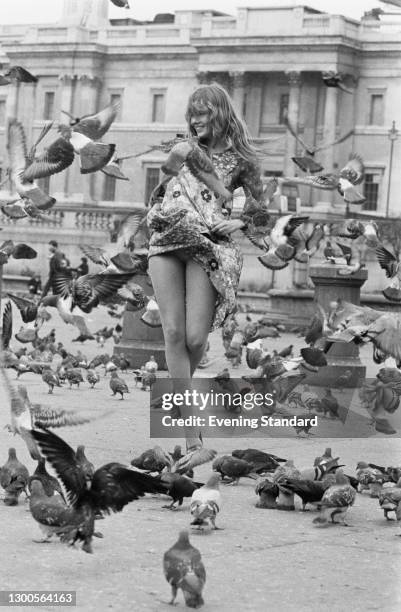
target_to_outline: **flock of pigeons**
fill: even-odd
[[[213,532],[222,503],[220,481],[236,485],[241,477],[256,479],[257,507],[295,511],[294,494],[302,500],[302,509],[313,503],[320,513],[312,522],[317,526],[344,521],[344,514],[366,487],[377,499],[387,519],[392,511],[401,521],[401,467],[383,467],[367,463],[358,463],[355,476],[347,474],[328,448],[311,468],[297,469],[293,462],[253,448],[218,457],[216,452],[202,447],[183,456],[179,446],[170,454],[157,445],[132,461],[132,467],[113,462],[95,469],[80,445],[76,451],[51,429],[58,427],[88,423],[93,417],[84,411],[60,410],[31,403],[25,386],[14,387],[9,374],[13,368],[18,378],[26,372],[35,372],[49,388],[49,394],[66,382],[71,386],[84,383],[83,370],[91,388],[100,381],[99,368],[103,368],[113,395],[123,397],[130,390],[119,372],[131,367],[124,355],[99,354],[90,362],[80,350],[75,356],[58,343],[53,329],[46,337],[38,335],[43,324],[50,319],[49,309],[54,307],[65,324],[78,328],[77,342],[97,341],[101,348],[108,336],[118,343],[121,337],[121,324],[92,333],[83,315],[74,313],[75,308],[86,314],[103,304],[111,316],[120,317],[125,309],[142,312],[142,322],[153,327],[161,326],[157,302],[132,280],[138,275],[147,278],[147,232],[145,215],[134,213],[122,222],[115,252],[83,244],[80,249],[103,270],[76,278],[67,270],[57,273],[55,295],[37,299],[8,294],[20,313],[23,325],[14,336],[23,348],[13,348],[13,313],[10,300],[3,305],[0,373],[9,396],[11,417],[10,432],[21,435],[38,467],[32,475],[17,459],[15,448],[10,448],[8,460],[0,469],[0,483],[5,492],[4,504],[16,506],[23,491],[29,499],[30,512],[48,541],[53,535],[71,546],[80,541],[85,552],[92,552],[92,537],[102,537],[95,522],[148,494],[170,496],[170,509],[182,506],[184,498],[190,498],[190,528]],[[222,334],[227,357],[237,366],[245,346],[247,365],[257,373],[244,378],[253,389],[274,392],[281,415],[291,405],[304,407],[308,415],[318,412],[341,420],[341,407],[330,389],[317,402],[307,385],[300,394],[295,388],[311,373],[328,364],[326,354],[334,342],[372,342],[374,362],[381,363],[391,356],[398,367],[383,367],[377,376],[377,385],[365,385],[360,393],[377,431],[393,433],[385,415],[397,409],[401,392],[401,341],[399,316],[340,301],[332,302],[327,313],[320,305],[305,335],[305,345],[295,357],[292,345],[272,354],[263,350],[262,339],[277,334],[268,320],[251,321],[249,317],[243,326],[232,321]],[[28,153],[23,125],[15,118],[8,122],[9,177],[15,190],[15,198],[1,207],[4,214],[16,220],[26,217],[52,219],[48,216],[57,201],[38,186],[37,179],[67,170],[77,156],[83,174],[100,171],[125,181],[120,165],[127,156],[117,157],[115,145],[101,142],[116,117],[118,107],[112,104],[96,114],[80,118],[70,117],[70,124],[58,126],[59,136],[39,154],[36,149],[54,125],[49,121]],[[352,262],[354,249],[345,243],[332,244],[332,238],[354,241],[359,238],[376,251],[378,261],[391,281],[384,294],[388,300],[401,302],[400,265],[395,256],[380,243],[380,230],[374,222],[349,219],[330,227],[318,224],[307,231],[308,216],[268,214],[278,184],[275,178],[265,187],[263,212],[257,202],[245,235],[265,253],[258,260],[272,270],[285,268],[292,259],[307,263],[325,238],[329,239],[323,252],[328,263],[341,264],[340,274],[352,274],[364,264]],[[201,607],[206,574],[199,551],[189,543],[189,530],[181,531],[177,542],[164,554],[163,567],[174,601],[180,588],[188,607]],[[284,179],[322,189],[338,190],[347,202],[354,204],[364,200],[355,187],[363,181],[363,162],[354,154],[338,175],[318,174],[323,169],[313,156],[324,147],[307,147],[287,118],[287,127],[302,145],[305,154],[293,160],[306,176]],[[176,139],[162,145],[168,154],[163,171],[173,175],[183,163],[214,192],[227,197],[226,190],[206,155],[193,140]],[[10,257],[34,259],[37,253],[28,244],[5,241],[0,247],[0,265],[5,265]],[[158,366],[153,359],[133,374],[144,390],[152,387]],[[205,484],[194,480],[193,469],[211,460],[213,472]],[[35,77],[17,65],[4,75],[4,79],[26,81]],[[224,389],[236,391],[228,368],[215,377]],[[350,372],[334,385],[340,389],[349,383]],[[47,472],[45,460],[51,465],[58,479]],[[128,2],[111,1],[118,6],[128,6]],[[348,134],[327,147],[347,139]]]
[[[170,454],[159,446],[149,449],[131,461],[132,469],[113,461],[96,469],[86,456],[84,446],[79,446],[76,451],[64,440],[46,428],[31,430],[32,439],[40,451],[35,472],[31,476],[26,467],[18,460],[15,448],[10,448],[8,459],[0,470],[0,484],[5,491],[4,504],[16,506],[23,492],[29,500],[31,516],[45,536],[40,542],[46,542],[55,537],[70,545],[80,541],[85,552],[92,553],[92,538],[104,536],[98,531],[96,522],[104,518],[111,512],[120,512],[129,503],[140,499],[146,494],[170,496],[171,503],[162,507],[175,510],[182,506],[185,498],[189,498],[189,527],[194,532],[210,533],[221,528],[215,524],[223,503],[220,484],[237,485],[241,477],[256,480],[257,508],[296,511],[295,496],[301,501],[300,511],[306,511],[309,504],[319,511],[312,522],[314,526],[321,527],[331,524],[347,525],[345,518],[347,511],[365,491],[377,501],[387,520],[392,520],[391,514],[401,521],[401,467],[385,467],[361,461],[356,466],[354,476],[345,473],[339,457],[332,457],[331,448],[326,448],[323,454],[315,459],[313,466],[302,469],[295,467],[294,462],[253,448],[232,451],[231,455],[216,456],[217,452],[204,449],[183,456],[179,445]],[[197,608],[204,604],[202,593],[206,578],[206,572],[199,551],[190,544],[188,528],[180,531],[177,542],[164,554],[163,565],[165,576],[171,587],[173,605],[180,588],[188,607]],[[194,467],[211,460],[213,471],[205,484],[194,480]],[[45,459],[49,462],[58,477],[51,476],[46,470]],[[21,401],[21,395],[17,395],[15,401]]]

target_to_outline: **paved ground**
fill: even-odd
[[[401,565],[401,541],[399,524],[385,521],[376,500],[360,494],[349,514],[349,527],[316,528],[312,524],[314,513],[286,512],[255,509],[254,481],[242,480],[238,487],[223,487],[223,505],[218,521],[223,530],[209,535],[192,535],[191,540],[200,550],[207,570],[204,611],[217,612],[326,610],[341,611],[345,609],[395,611],[401,607],[399,580]],[[31,539],[41,536],[23,500],[17,508],[0,505],[2,555],[0,589],[77,590],[78,610],[136,610],[167,611],[170,592],[162,572],[162,555],[174,542],[179,529],[189,525],[188,502],[180,511],[172,512],[161,508],[166,500],[154,496],[127,505],[123,511],[99,523],[104,539],[95,539],[93,556],[58,543],[36,544]],[[94,391],[85,384],[81,390],[56,389],[51,397],[40,378],[30,374],[23,376],[33,401],[60,407],[90,410],[100,414],[109,409],[111,413],[91,424],[76,428],[65,428],[60,434],[72,445],[85,443],[88,457],[97,465],[114,460],[129,463],[132,457],[159,441],[149,439],[148,394],[135,388],[133,375],[127,372],[124,376],[132,392],[124,402],[111,398],[106,377]],[[294,436],[288,439],[270,438],[258,440],[257,447],[295,460],[297,467],[309,467],[328,444],[352,474],[358,459],[385,465],[401,464],[401,443],[397,437],[383,438],[375,435],[358,439],[298,439]],[[0,389],[2,410],[0,414],[0,463],[5,459],[8,447],[14,445],[20,458],[32,471],[34,467],[19,436],[14,438],[3,428],[8,419],[4,390]],[[245,448],[256,444],[249,438],[235,440],[215,438],[204,443],[224,454],[236,447]],[[110,320],[101,312],[90,315],[89,325],[96,329]],[[66,339],[73,337],[74,330],[63,328],[52,319],[61,339],[74,348]],[[269,344],[271,349],[293,343],[293,337],[286,335]],[[211,358],[221,354],[220,337],[217,333],[212,339]],[[199,467],[196,474],[198,480],[207,478],[211,466]],[[218,371],[226,363],[221,359],[214,362],[206,372]],[[97,352],[96,344],[84,345],[83,350],[90,357]],[[161,440],[166,448],[171,449],[177,440]],[[185,609],[180,595],[178,609]],[[370,361],[370,350],[362,357]],[[109,340],[106,349],[113,350]]]

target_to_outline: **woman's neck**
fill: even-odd
[[[208,150],[209,154],[217,153],[221,153],[225,151],[230,146],[230,142],[228,140],[224,139],[220,139],[216,141],[206,142],[200,143]]]

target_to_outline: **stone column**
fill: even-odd
[[[229,74],[232,80],[232,96],[234,107],[240,117],[242,117],[244,113],[245,93],[246,76],[244,72],[240,71],[229,72]]]
[[[315,300],[328,312],[330,303],[340,298],[357,305],[360,303],[360,289],[369,276],[365,268],[349,276],[342,276],[337,273],[344,266],[327,263],[323,263],[319,265],[310,266],[309,275],[315,286]],[[366,367],[360,362],[358,346],[353,343],[338,342],[333,344],[326,355],[328,366],[319,369],[318,373],[310,378],[310,384],[321,386],[329,386],[348,370],[352,371],[353,375],[348,386],[359,386],[366,375]]]
[[[247,125],[252,136],[255,138],[259,137],[263,92],[263,88],[266,74],[262,73],[252,75],[252,79],[249,85],[249,95],[247,99],[245,118]]]
[[[78,87],[79,91],[78,94],[80,105],[79,116],[81,116],[96,113],[98,109],[98,103],[101,81],[97,76],[83,74],[78,77]],[[94,172],[84,177],[83,184],[83,193],[84,203],[92,204],[95,198],[95,182],[104,177],[101,173],[95,173],[101,176],[95,176]]]
[[[288,78],[289,86],[288,120],[297,132],[298,129],[300,103],[301,83],[301,73],[296,71],[291,71],[286,73]],[[297,142],[287,129],[286,151],[284,163],[284,176],[293,176],[294,172],[294,164],[291,158],[297,155]]]
[[[338,97],[338,89],[334,87],[326,87],[326,95],[324,113],[324,117],[323,142],[329,141],[328,142],[334,141],[336,137],[337,109]],[[322,154],[320,160],[326,173],[330,173],[335,172],[334,164],[335,160],[335,147],[331,147],[321,152]],[[322,191],[319,195],[319,200],[326,202],[333,203],[335,195],[335,191]]]
[[[164,348],[164,339],[163,332],[161,327],[151,328],[141,321],[143,311],[133,312],[126,308],[123,318],[123,325],[122,337],[120,343],[115,345],[114,350],[114,354],[121,355],[121,352],[128,359],[132,368],[139,368],[147,362],[152,354],[155,358],[160,370],[167,370]],[[136,277],[135,282],[141,286],[147,295],[153,295],[153,289],[149,285],[145,276]]]
[[[60,98],[60,111],[63,110],[73,115],[74,117],[74,105],[75,91],[77,79],[76,75],[68,74],[61,74],[59,77],[61,87]],[[67,198],[69,194],[70,183],[72,175],[77,172],[76,161],[72,167],[67,168],[64,172],[64,183],[63,187],[64,197]],[[64,124],[70,124],[70,118],[65,114],[60,112],[59,121]]]

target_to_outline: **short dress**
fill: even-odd
[[[243,258],[239,245],[230,237],[219,237],[210,234],[210,227],[219,221],[226,219],[231,213],[225,201],[195,177],[184,163],[177,176],[172,177],[169,181],[162,201],[156,201],[146,216],[150,235],[148,257],[179,251],[187,255],[204,269],[217,293],[215,309],[211,331],[221,327],[229,316],[236,311],[236,298],[239,280],[243,262]],[[263,208],[262,198],[263,188],[258,164],[245,160],[231,147],[220,153],[214,153],[211,157],[215,170],[227,189],[232,193],[239,187],[243,187],[246,199],[243,211],[240,217],[247,224],[258,207]],[[252,211],[252,216],[248,215],[248,209]]]

